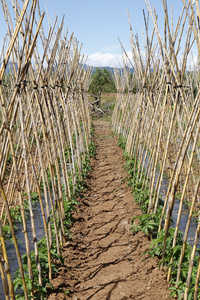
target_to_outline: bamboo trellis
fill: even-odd
[[[59,254],[66,237],[66,206],[74,203],[73,196],[76,192],[76,186],[81,177],[83,164],[87,159],[89,151],[91,122],[88,109],[87,92],[92,68],[84,69],[84,57],[80,55],[81,47],[73,34],[68,37],[67,30],[64,34],[64,18],[59,26],[57,18],[54,23],[50,24],[49,31],[46,35],[43,26],[44,13],[41,12],[38,0],[29,0],[23,1],[22,5],[17,1],[12,1],[13,11],[9,10],[6,0],[1,0],[2,7],[7,27],[7,36],[4,40],[4,45],[0,56],[2,60],[0,71],[0,142],[1,146],[0,161],[0,188],[1,192],[0,203],[1,207],[0,236],[0,269],[5,299],[15,299],[13,276],[7,252],[5,226],[10,228],[10,236],[13,240],[20,273],[24,299],[30,299],[37,291],[36,285],[43,285],[43,272],[44,267],[41,263],[37,226],[35,218],[37,211],[34,206],[32,194],[37,193],[38,203],[38,212],[41,216],[45,238],[48,264],[48,280],[52,280],[52,261],[55,257],[51,249],[56,249],[56,253]],[[15,211],[18,207],[22,222],[17,222],[18,231],[22,231],[28,268],[25,270],[15,227]],[[27,223],[30,219],[31,229],[28,234]],[[30,247],[32,242],[34,246],[34,252]],[[15,14],[15,26],[12,18]],[[34,261],[37,271],[33,269]]]
[[[172,276],[177,286],[182,284],[182,298],[187,299],[190,294],[191,299],[198,299],[200,260],[194,261],[199,240],[200,227],[199,200],[200,192],[199,187],[200,183],[199,174],[199,144],[200,140],[199,127],[200,100],[199,79],[199,57],[200,53],[199,40],[199,6],[198,1],[183,1],[183,8],[176,25],[174,24],[173,13],[171,13],[171,23],[166,0],[163,0],[164,22],[164,35],[159,28],[156,10],[152,8],[148,0],[145,0],[148,12],[154,25],[151,36],[148,26],[150,17],[144,15],[145,37],[145,55],[142,54],[137,35],[135,37],[130,23],[132,58],[131,64],[134,68],[134,72],[131,76],[126,65],[131,63],[122,45],[124,61],[124,69],[122,74],[115,70],[115,81],[118,92],[118,96],[113,115],[112,122],[113,129],[122,136],[126,144],[126,151],[130,158],[134,156],[134,174],[137,182],[142,183],[142,188],[148,188],[149,198],[147,213],[157,214],[161,195],[163,202],[163,207],[158,232],[164,232],[164,240],[162,254],[162,258],[165,258],[166,245],[170,227],[174,226],[172,249],[176,247],[178,242],[179,228],[182,227],[182,240],[179,258],[178,256],[176,275],[172,266],[175,256],[172,250],[168,271],[168,282]],[[182,282],[182,273],[185,266],[185,254],[191,222],[194,229],[191,245],[191,251],[187,267],[187,278]],[[193,67],[188,67],[193,47],[197,47],[198,55],[197,62],[193,63]],[[186,223],[182,224],[186,205],[188,213]],[[168,177],[165,195],[162,191],[164,183]],[[178,206],[177,215],[174,219],[174,206]],[[176,222],[172,226],[172,219]],[[194,214],[197,218],[194,223]],[[182,60],[180,55],[182,50]]]

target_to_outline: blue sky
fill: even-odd
[[[49,16],[54,20],[56,14],[61,22],[62,16],[65,15],[65,28],[69,28],[69,34],[73,31],[79,42],[83,42],[82,54],[89,56],[88,63],[98,66],[99,65],[105,65],[116,66],[118,62],[117,59],[121,53],[121,48],[117,38],[118,35],[126,51],[130,52],[130,34],[127,13],[127,7],[129,10],[133,31],[133,33],[139,35],[140,43],[142,49],[143,41],[142,29],[144,29],[143,9],[147,12],[146,4],[144,0],[103,0],[99,1],[91,0],[47,0],[49,1],[40,0],[41,10],[46,10],[45,2],[47,4]],[[182,0],[168,0],[168,9],[171,10],[171,5],[173,5],[174,19],[174,23],[176,23],[182,9]],[[163,11],[162,0],[150,0],[151,3],[155,8],[158,15],[158,20],[160,28],[163,28]],[[0,8],[0,47],[2,46],[2,42],[5,35],[6,29],[1,5]],[[44,22],[44,26],[46,30],[48,29],[47,14]],[[10,7],[11,0],[7,0],[9,7]],[[152,27],[152,23],[150,19],[150,30]]]

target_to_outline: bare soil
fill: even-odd
[[[109,299],[113,300],[144,299],[151,300],[170,299],[170,291],[167,290],[168,286],[164,269],[158,269],[158,258],[151,258],[147,255],[144,255],[148,250],[150,243],[149,239],[141,232],[135,235],[131,234],[130,229],[131,219],[135,216],[141,213],[137,205],[133,203],[133,196],[131,190],[123,179],[127,176],[124,170],[123,152],[117,145],[117,138],[112,135],[109,123],[101,120],[94,122],[95,126],[97,150],[97,156],[92,162],[92,169],[88,182],[88,189],[80,203],[77,212],[74,216],[75,220],[75,224],[71,230],[74,237],[75,238],[64,245],[63,254],[65,259],[64,266],[61,267],[57,278],[53,279],[54,290],[49,296],[49,300],[63,299],[90,300],[88,299],[99,300]],[[64,294],[61,290],[69,291],[69,294]]]

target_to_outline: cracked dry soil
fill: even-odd
[[[135,235],[131,234],[130,229],[131,219],[135,216],[141,213],[137,205],[133,203],[133,196],[131,190],[123,180],[126,176],[124,169],[123,152],[117,145],[117,138],[113,136],[108,122],[99,120],[94,122],[95,128],[95,138],[97,146],[97,154],[96,158],[92,160],[92,170],[88,179],[88,189],[80,203],[77,214],[74,214],[75,219],[75,223],[71,231],[74,237],[73,241],[69,241],[64,245],[63,254],[65,260],[64,264],[59,271],[58,277],[53,280],[54,292],[49,296],[48,300],[65,299],[84,300],[88,299],[99,300],[109,299],[113,300],[144,299],[150,300],[170,299],[170,293],[167,289],[166,275],[164,269],[158,269],[158,259],[143,254],[149,249],[150,242],[146,236],[140,232]],[[67,295],[59,291],[60,288],[67,289],[71,292]]]

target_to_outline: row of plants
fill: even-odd
[[[18,223],[22,223],[22,218],[20,204],[15,206],[10,207],[10,214],[15,231],[17,231],[17,225]],[[2,220],[2,229],[5,240],[9,241],[13,241],[12,236],[12,234],[10,226],[5,212],[4,211],[2,218],[3,222]],[[30,218],[29,217],[29,208],[27,196],[27,193],[24,193],[24,198],[23,203],[25,214],[26,219]],[[38,193],[36,192],[31,192],[31,200],[32,204],[37,203],[39,200]]]
[[[3,12],[6,26],[11,34],[4,39],[1,54],[1,59],[4,63],[0,65],[0,85],[1,95],[0,99],[1,151],[0,167],[1,171],[0,187],[1,197],[0,201],[2,205],[0,229],[0,298],[11,299],[44,299],[46,291],[58,269],[56,262],[62,263],[61,251],[66,239],[71,238],[70,227],[73,221],[73,213],[76,209],[77,201],[76,195],[81,193],[86,183],[85,179],[89,166],[89,153],[95,152],[93,145],[89,146],[91,140],[90,135],[91,124],[88,106],[87,92],[89,88],[91,68],[85,67],[85,60],[81,53],[80,44],[73,34],[68,36],[64,28],[64,18],[59,21],[56,16],[54,24],[47,33],[43,26],[45,14],[40,7],[40,1],[15,1],[15,8],[5,0]],[[18,266],[18,269],[13,280],[13,274]],[[18,21],[14,22],[13,15]]]
[[[65,237],[65,239],[73,239],[70,229],[73,224],[74,220],[73,215],[76,211],[76,209],[79,204],[77,198],[83,198],[83,192],[86,191],[87,185],[86,179],[91,168],[90,163],[90,158],[96,156],[96,146],[93,141],[94,131],[93,124],[91,124],[91,129],[90,133],[91,137],[91,142],[89,146],[89,151],[82,162],[82,172],[79,176],[77,164],[76,165],[76,175],[77,177],[75,187],[75,192],[72,182],[73,178],[73,174],[69,171],[69,181],[71,194],[70,198],[66,199],[64,185],[62,185],[62,189],[64,202],[64,209],[65,217],[63,222],[64,226],[64,233],[62,233]],[[25,280],[27,288],[28,294],[29,299],[46,299],[46,296],[49,290],[53,288],[53,287],[48,277],[49,269],[48,254],[46,238],[45,236],[37,243],[38,247],[38,258],[40,262],[42,275],[42,286],[38,282],[38,273],[37,264],[34,251],[31,252],[31,263],[33,271],[33,280],[30,279],[28,261],[27,254],[22,255],[24,274],[25,272]],[[51,266],[52,276],[55,277],[58,272],[59,267],[63,264],[64,260],[63,256],[57,252],[56,237],[52,213],[51,211],[50,215],[50,219],[52,235],[52,243],[50,252],[52,257],[52,262]],[[23,286],[21,275],[19,267],[14,275],[14,279],[13,282],[14,286],[14,290],[18,292],[16,299],[20,300],[24,299]],[[36,193],[32,193],[32,197],[33,203],[39,201],[38,194]],[[49,172],[47,171],[47,176],[50,188],[52,184]],[[68,289],[65,290],[60,287],[60,291],[67,294],[69,293]],[[70,162],[69,161],[68,153],[66,150],[66,163]],[[56,224],[58,224],[56,213],[56,207],[54,210],[56,220]],[[24,200],[27,206],[27,211],[29,211],[28,206],[28,201]],[[41,183],[39,188],[43,189],[43,184]],[[22,221],[21,219],[17,219],[18,223]],[[15,211],[14,215],[18,215],[17,211]]]
[[[142,175],[142,180],[137,182],[138,163],[134,157],[130,157],[125,150],[126,145],[122,136],[119,136],[118,145],[124,150],[125,168],[127,170],[128,178],[128,184],[132,189],[133,196],[134,200],[140,207],[142,214],[135,216],[132,220],[131,230],[134,235],[141,231],[148,237],[151,242],[148,252],[143,254],[152,257],[159,257],[159,266],[164,266],[167,271],[170,267],[171,269],[170,285],[169,290],[171,290],[171,298],[175,297],[177,299],[183,299],[184,295],[189,268],[190,260],[192,249],[188,242],[186,242],[185,251],[180,272],[180,279],[177,283],[176,279],[178,268],[178,264],[183,244],[183,236],[180,230],[178,232],[176,246],[172,248],[175,229],[173,226],[173,220],[171,217],[170,223],[171,225],[169,229],[166,242],[165,252],[163,256],[163,251],[165,236],[165,231],[162,229],[158,232],[161,217],[163,210],[163,203],[162,199],[159,199],[159,204],[157,208],[156,214],[147,212],[148,208],[150,192],[148,184],[145,187],[143,183],[147,181],[148,183],[148,178],[145,177],[145,171]],[[187,299],[191,300],[194,299],[195,283],[198,270],[198,265],[199,255],[195,255],[191,277],[189,293]],[[200,249],[196,249],[196,253],[200,254]],[[200,299],[200,291],[197,296],[197,299]]]

